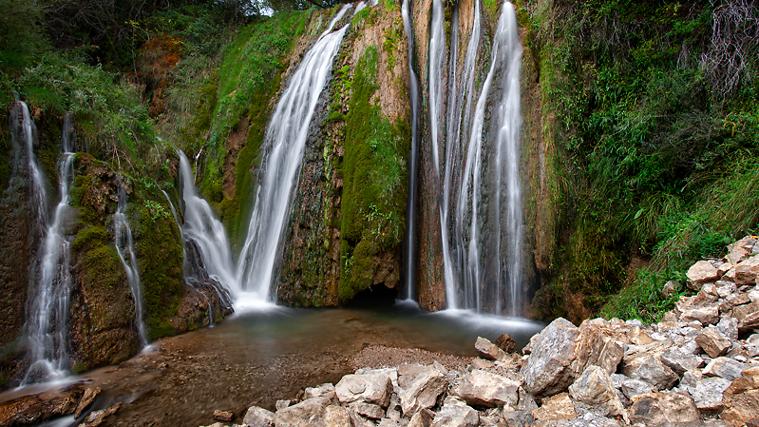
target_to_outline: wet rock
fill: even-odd
[[[716,281],[720,276],[718,270],[708,261],[703,260],[695,263],[689,268],[686,274],[690,289],[699,290],[703,284]]]
[[[735,280],[736,285],[746,285],[755,284],[758,276],[759,276],[759,255],[755,255],[740,263],[735,266]]]
[[[693,399],[695,404],[698,409],[708,411],[715,411],[721,409],[723,405],[723,391],[730,385],[730,381],[722,378],[714,377],[709,378],[705,378],[698,382],[695,387],[689,387],[688,390]]]
[[[741,376],[742,371],[746,368],[745,364],[738,361],[732,358],[726,357],[719,357],[709,362],[703,370],[704,375],[720,377],[729,380],[733,380]]]
[[[509,334],[503,333],[497,337],[494,343],[502,350],[507,353],[512,353],[516,351],[517,346],[517,342]]]
[[[689,395],[683,393],[669,392],[654,392],[634,397],[632,405],[630,409],[630,419],[632,423],[639,423],[646,426],[692,426],[699,425],[701,420],[697,409],[692,399]]]
[[[515,381],[499,375],[482,370],[474,370],[463,377],[460,384],[456,388],[453,393],[471,405],[492,407],[505,405],[514,406],[518,401],[518,391],[520,384]]]
[[[718,328],[714,326],[710,326],[703,329],[696,338],[696,342],[710,357],[714,358],[726,353],[731,346],[730,340],[722,334]]]
[[[427,366],[416,365],[417,367],[407,365],[400,368],[399,373],[400,393],[399,391],[400,404],[404,414],[412,414],[422,409],[429,408],[435,405],[440,395],[444,392],[448,385],[445,368],[438,364]]]
[[[537,422],[544,423],[554,421],[569,420],[573,419],[578,415],[574,404],[567,393],[561,393],[545,399],[540,407],[532,411],[532,415]]]
[[[660,390],[670,388],[679,378],[675,372],[662,362],[659,357],[647,353],[643,353],[624,361],[623,372],[628,377],[644,381],[652,385],[655,389]]]
[[[367,373],[365,374],[353,374],[344,376],[335,387],[335,392],[338,400],[344,404],[358,401],[377,404],[383,407],[388,406],[392,389],[392,383],[390,375],[386,373]]]
[[[730,425],[735,427],[749,425],[755,425],[759,424],[759,367],[754,367],[744,371],[741,377],[733,381],[723,394],[723,401],[725,408],[721,415],[721,419]]]
[[[521,371],[525,381],[524,387],[527,391],[536,395],[550,394],[565,389],[573,379],[572,374],[568,368],[575,356],[575,339],[579,334],[579,329],[566,319],[558,318],[549,324],[542,332],[531,339],[532,349],[526,364]]]
[[[432,427],[476,427],[479,423],[479,415],[477,411],[462,402],[457,402],[451,399],[447,399],[445,404],[442,407],[435,415],[430,425]]]
[[[274,413],[265,409],[255,406],[251,406],[247,411],[243,419],[243,424],[247,425],[250,427],[272,427],[274,422]]]
[[[217,421],[226,422],[231,422],[234,418],[234,413],[230,411],[222,410],[218,410],[218,409],[213,411],[213,419]]]
[[[114,414],[119,411],[121,407],[121,403],[119,402],[105,409],[91,412],[79,426],[82,427],[96,427],[101,425],[107,420],[105,419]]]
[[[575,400],[595,408],[598,408],[603,415],[622,415],[624,411],[622,404],[617,395],[617,393],[607,372],[602,368],[594,365],[587,368],[582,374],[569,388],[569,395]]]
[[[323,417],[324,427],[336,427],[351,426],[351,418],[348,410],[342,406],[336,405],[330,405],[325,408]]]
[[[480,357],[490,360],[497,360],[505,355],[504,351],[490,341],[485,338],[478,336],[475,343],[475,347]]]
[[[86,389],[75,410],[74,415],[77,418],[79,418],[83,412],[87,409],[102,391],[100,387],[94,386],[96,387],[89,387]]]
[[[49,419],[68,415],[72,413],[76,410],[84,391],[81,387],[77,385],[60,391],[56,390],[30,395],[22,396],[15,399],[0,403],[0,425],[27,425],[40,423]]]
[[[690,354],[678,348],[673,348],[666,351],[661,354],[661,361],[675,372],[681,374],[689,370],[701,367],[704,363],[702,358],[693,354]]]
[[[303,401],[283,409],[277,411],[274,418],[274,426],[305,427],[323,424],[323,417],[326,407],[331,404],[331,399],[323,397],[315,397]]]

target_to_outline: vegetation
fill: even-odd
[[[654,5],[623,0],[597,0],[580,3],[537,1],[525,4],[532,27],[530,47],[540,54],[540,74],[545,117],[555,117],[555,139],[560,146],[559,174],[567,191],[561,197],[565,214],[561,228],[572,230],[563,237],[553,281],[537,295],[536,307],[547,307],[545,315],[600,311],[605,316],[657,320],[677,299],[660,297],[661,286],[669,279],[682,281],[685,268],[699,258],[722,255],[728,242],[756,229],[759,217],[756,205],[759,198],[759,109],[756,102],[757,91],[756,68],[758,31],[756,11],[743,10],[744,1],[733,0],[717,6],[669,1]],[[726,45],[718,40],[730,39],[730,55],[714,47]],[[643,267],[627,269],[632,260]],[[621,293],[618,283],[628,283]],[[725,13],[731,7],[742,12]]]

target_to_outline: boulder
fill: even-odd
[[[392,382],[389,373],[375,372],[376,373],[354,374],[346,375],[339,381],[335,387],[335,393],[338,400],[344,404],[350,403],[358,401],[377,404],[383,407],[387,407],[389,402],[392,391]]]
[[[255,406],[251,406],[247,411],[243,419],[243,424],[244,424],[250,427],[272,427],[274,424],[274,418],[275,414],[263,408]]]
[[[573,378],[579,376],[588,366],[595,365],[602,367],[610,375],[615,372],[624,354],[624,349],[620,341],[626,335],[627,325],[619,330],[602,319],[585,320],[579,327],[579,335],[576,340],[575,353],[575,359],[571,365]],[[639,330],[638,326],[633,326],[631,330]],[[639,332],[635,332],[636,336],[640,336]]]
[[[376,420],[382,419],[386,412],[379,405],[362,402],[356,402],[350,405],[350,409],[354,410],[358,414],[364,417]]]
[[[490,341],[485,338],[478,336],[475,343],[475,347],[480,357],[489,360],[497,360],[504,356],[505,356],[505,352],[498,347]]]
[[[331,399],[324,397],[317,397],[304,400],[296,404],[277,411],[274,417],[274,426],[305,427],[317,425],[322,425],[324,421],[325,408],[331,404]]]
[[[471,405],[493,407],[506,405],[513,406],[517,404],[518,400],[518,390],[521,383],[502,376],[482,370],[474,370],[464,376],[458,386],[454,389],[453,394],[459,397],[467,403]]]
[[[342,427],[351,425],[351,418],[348,409],[344,407],[335,404],[327,406],[324,410],[323,419],[324,427]]]
[[[399,395],[401,408],[404,414],[410,415],[417,412],[422,409],[429,408],[435,405],[439,397],[446,389],[448,385],[445,368],[436,363],[428,366],[414,365],[408,365],[402,366],[399,370],[399,380],[400,388]]]
[[[696,342],[704,351],[707,354],[712,358],[717,357],[727,352],[731,346],[730,340],[722,334],[718,328],[714,326],[710,326],[703,329],[696,338]]]
[[[429,427],[431,424],[435,416],[434,412],[428,409],[423,409],[412,416],[407,427]]]
[[[690,289],[699,290],[703,284],[716,281],[720,276],[717,268],[714,267],[711,262],[703,260],[695,263],[689,268],[686,274]]]
[[[275,403],[275,408],[277,411],[288,407],[291,405],[292,401],[290,400],[277,400]]]
[[[531,338],[531,352],[526,364],[521,371],[525,381],[524,388],[529,392],[535,395],[549,395],[565,389],[573,380],[572,372],[568,368],[575,357],[575,340],[579,334],[579,329],[566,319],[558,318],[552,322],[540,333]]]
[[[719,357],[709,362],[703,370],[703,374],[709,376],[717,376],[731,381],[741,376],[742,371],[746,368],[745,364],[729,357]]]
[[[746,285],[755,284],[758,276],[759,276],[759,255],[754,255],[735,266],[735,280],[736,285]]]
[[[740,332],[745,332],[759,328],[759,302],[752,302],[748,304],[738,306],[733,309],[733,317],[735,317],[738,322],[738,327]]]
[[[591,364],[569,388],[569,395],[575,400],[600,410],[603,415],[622,415],[624,412],[623,406],[617,395],[617,393],[607,372],[602,368]]]
[[[667,389],[673,385],[679,378],[674,371],[662,362],[656,355],[647,353],[640,353],[628,359],[626,356],[623,367],[623,373],[630,378],[641,380],[650,384],[657,390]]]
[[[476,427],[479,423],[479,413],[471,407],[463,403],[450,399],[446,399],[446,403],[442,407],[435,415],[430,425],[432,427]]]
[[[234,414],[232,411],[220,410],[219,411],[218,409],[213,411],[213,419],[217,421],[224,422],[231,422],[234,418]]]
[[[335,386],[330,383],[325,383],[315,387],[309,387],[305,388],[303,400],[315,397],[327,397],[331,399],[335,397]]]
[[[660,426],[664,427],[677,426],[693,426],[700,425],[701,421],[698,411],[691,397],[687,394],[674,392],[654,392],[634,397],[630,412],[630,419],[633,424],[639,423],[646,426]]]
[[[708,377],[698,381],[695,387],[688,387],[688,392],[692,397],[697,408],[706,411],[716,411],[722,408],[723,404],[723,391],[730,385],[730,381],[722,378],[714,377]]]
[[[723,316],[717,324],[717,328],[723,336],[733,341],[739,340],[738,339],[739,332],[738,327],[738,321],[734,317],[728,316]]]
[[[754,367],[744,371],[741,377],[733,381],[723,394],[723,403],[725,407],[721,415],[721,419],[734,427],[759,424],[759,367]]]
[[[704,363],[703,359],[696,355],[689,353],[678,348],[671,348],[661,354],[660,360],[675,372],[681,374],[689,370],[701,367]]]
[[[704,325],[710,325],[716,323],[719,319],[719,304],[714,303],[704,305],[696,306],[683,310],[680,319],[684,322],[697,321]]]
[[[728,253],[726,257],[728,261],[734,265],[739,263],[752,255],[752,250],[757,241],[758,240],[750,236],[747,236],[729,245],[728,246]]]
[[[518,345],[514,338],[507,333],[503,333],[497,337],[494,343],[502,350],[507,353],[512,353],[516,351]]]
[[[624,377],[626,378],[620,383],[620,388],[625,397],[631,399],[636,396],[640,395],[654,391],[654,387],[647,382],[637,379],[628,378]]]
[[[547,422],[573,419],[578,415],[574,404],[567,393],[561,393],[545,399],[540,407],[532,411],[532,415],[539,424],[544,424]]]

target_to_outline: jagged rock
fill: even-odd
[[[404,414],[412,414],[422,409],[434,406],[438,398],[445,390],[448,384],[445,368],[438,364],[428,365],[430,366],[412,365],[408,365],[402,366],[399,370],[399,378],[400,390],[399,395],[401,408]]]
[[[650,384],[658,390],[666,389],[672,386],[679,378],[675,373],[656,356],[648,353],[640,353],[628,359],[627,356],[624,361],[623,372],[628,377],[641,380]]]
[[[692,397],[697,408],[701,410],[713,411],[721,409],[723,405],[723,391],[730,385],[730,381],[722,378],[714,377],[705,378],[700,381],[693,387],[688,387],[688,391]]]
[[[671,392],[654,392],[634,397],[632,405],[630,409],[630,419],[632,423],[640,423],[646,426],[695,426],[699,424],[701,420],[697,409],[691,397],[683,393]]]
[[[277,400],[275,403],[275,407],[277,411],[285,408],[289,407],[291,403],[291,400]]]
[[[505,405],[514,406],[518,401],[518,391],[520,383],[502,376],[482,370],[474,370],[463,377],[460,384],[456,387],[453,393],[471,405],[492,407]]]
[[[735,280],[736,285],[748,285],[756,283],[757,277],[759,274],[759,255],[754,255],[735,266]]]
[[[579,327],[579,335],[576,340],[575,353],[575,359],[571,365],[571,371],[574,379],[578,376],[589,366],[594,365],[602,367],[610,375],[615,372],[624,354],[624,348],[618,340],[622,332],[602,319],[585,320]],[[640,337],[639,327],[637,325],[631,328],[636,336]],[[626,324],[624,330],[628,329]]]
[[[367,418],[377,420],[381,419],[385,415],[385,411],[379,405],[362,402],[355,402],[349,406],[358,414]]]
[[[717,357],[727,352],[727,350],[732,346],[730,340],[722,334],[718,328],[714,326],[710,326],[703,329],[696,338],[696,343],[712,358]]]
[[[490,341],[485,338],[478,336],[475,343],[475,348],[480,356],[481,357],[490,360],[497,360],[505,355],[504,351]]]
[[[314,397],[303,401],[283,409],[277,411],[274,418],[274,426],[305,427],[323,424],[323,417],[325,412],[325,408],[331,403],[331,399],[324,397]]]
[[[532,411],[532,415],[536,421],[544,423],[550,421],[570,420],[575,418],[578,415],[574,404],[567,393],[561,393],[542,400],[543,404],[538,408]]]
[[[718,296],[722,298],[726,298],[731,295],[735,293],[737,289],[735,283],[728,281],[719,281],[714,284],[717,286],[717,292]]]
[[[723,394],[723,401],[725,408],[721,415],[721,419],[731,425],[736,427],[748,425],[755,425],[759,424],[759,367],[754,367],[744,371],[741,377],[733,381]]]
[[[83,412],[87,409],[102,391],[100,387],[94,386],[96,387],[89,387],[85,389],[84,393],[77,406],[74,412],[74,417],[79,418]]]
[[[747,294],[740,292],[736,292],[726,297],[725,299],[728,304],[732,306],[739,306],[744,304],[748,304],[751,300]]]
[[[624,411],[622,404],[617,395],[617,393],[608,374],[603,368],[593,365],[587,368],[582,374],[569,388],[569,395],[575,400],[600,410],[603,415],[622,415]]]
[[[309,387],[305,388],[303,400],[315,397],[327,397],[331,399],[335,397],[335,386],[330,383],[325,383],[315,387]]]
[[[525,381],[524,387],[527,391],[536,395],[550,394],[562,390],[570,384],[573,378],[572,374],[568,368],[575,356],[575,339],[579,334],[579,329],[566,319],[558,318],[549,324],[542,332],[531,339],[532,349],[526,364],[521,371]]]
[[[435,415],[433,411],[427,409],[423,409],[412,416],[407,427],[428,427],[430,426]]]
[[[512,353],[516,351],[517,346],[517,342],[507,333],[503,333],[497,337],[494,343],[502,350],[507,353]]]
[[[374,403],[384,407],[388,406],[392,389],[392,382],[389,374],[377,372],[377,373],[356,374],[346,375],[339,381],[335,387],[335,392],[338,400],[344,404],[359,401],[370,403]]]
[[[431,427],[476,427],[479,423],[479,415],[477,411],[462,402],[457,402],[448,398],[442,408],[435,415],[431,423]]]
[[[704,283],[716,281],[720,276],[718,270],[713,266],[711,262],[702,260],[697,262],[690,267],[686,273],[689,283],[689,287],[695,290],[699,290]]]
[[[638,379],[634,379],[625,377],[620,386],[621,391],[623,392],[624,396],[630,399],[636,396],[654,391],[654,387],[647,382]]]
[[[718,357],[707,364],[707,365],[703,370],[704,375],[715,376],[729,380],[733,380],[741,376],[742,371],[746,368],[745,364],[737,361],[737,360],[727,357]]]
[[[325,408],[323,417],[324,427],[336,427],[351,426],[351,418],[348,410],[342,406],[336,405],[330,405]]]
[[[105,409],[101,410],[94,411],[87,415],[87,416],[83,422],[78,425],[81,427],[95,427],[99,426],[105,422],[106,418],[114,414],[119,411],[121,407],[121,403],[119,402]]]
[[[726,257],[728,261],[734,265],[739,263],[752,255],[752,250],[757,241],[757,240],[750,236],[747,236],[729,245],[728,246],[728,253]]]
[[[248,407],[248,409],[243,419],[243,424],[247,425],[250,427],[272,427],[274,424],[274,418],[275,414],[263,408],[255,406]]]
[[[717,324],[717,328],[723,336],[733,341],[738,340],[739,331],[738,328],[738,322],[735,318],[728,316],[723,316]]]
[[[683,322],[697,321],[704,325],[710,325],[716,323],[719,319],[719,304],[714,303],[706,305],[692,307],[683,311],[680,317]]]
[[[733,311],[733,317],[735,317],[738,322],[739,331],[744,332],[759,328],[759,302],[752,302],[749,304],[741,305],[734,308]]]
[[[489,369],[496,365],[493,361],[480,358],[481,357],[475,357],[474,359],[473,357],[471,364],[474,369]]]
[[[702,358],[693,354],[690,354],[678,348],[672,348],[661,354],[661,361],[675,372],[681,374],[689,370],[701,367],[704,363]]]

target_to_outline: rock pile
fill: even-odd
[[[479,355],[465,371],[449,370],[437,363],[425,366],[413,363],[381,369],[363,369],[342,378],[339,382],[306,389],[300,402],[279,401],[275,412],[252,406],[244,416],[243,423],[251,427],[310,426],[450,427],[467,426],[617,426],[628,425],[661,426],[728,426],[759,425],[759,251],[757,238],[747,237],[730,246],[728,255],[720,260],[700,261],[687,270],[688,286],[698,293],[682,298],[660,323],[648,326],[636,321],[594,319],[584,321],[579,327],[562,318],[556,319],[531,339],[520,355],[512,352],[514,343],[503,337],[498,340],[499,346],[483,338],[477,338],[476,347]]]

